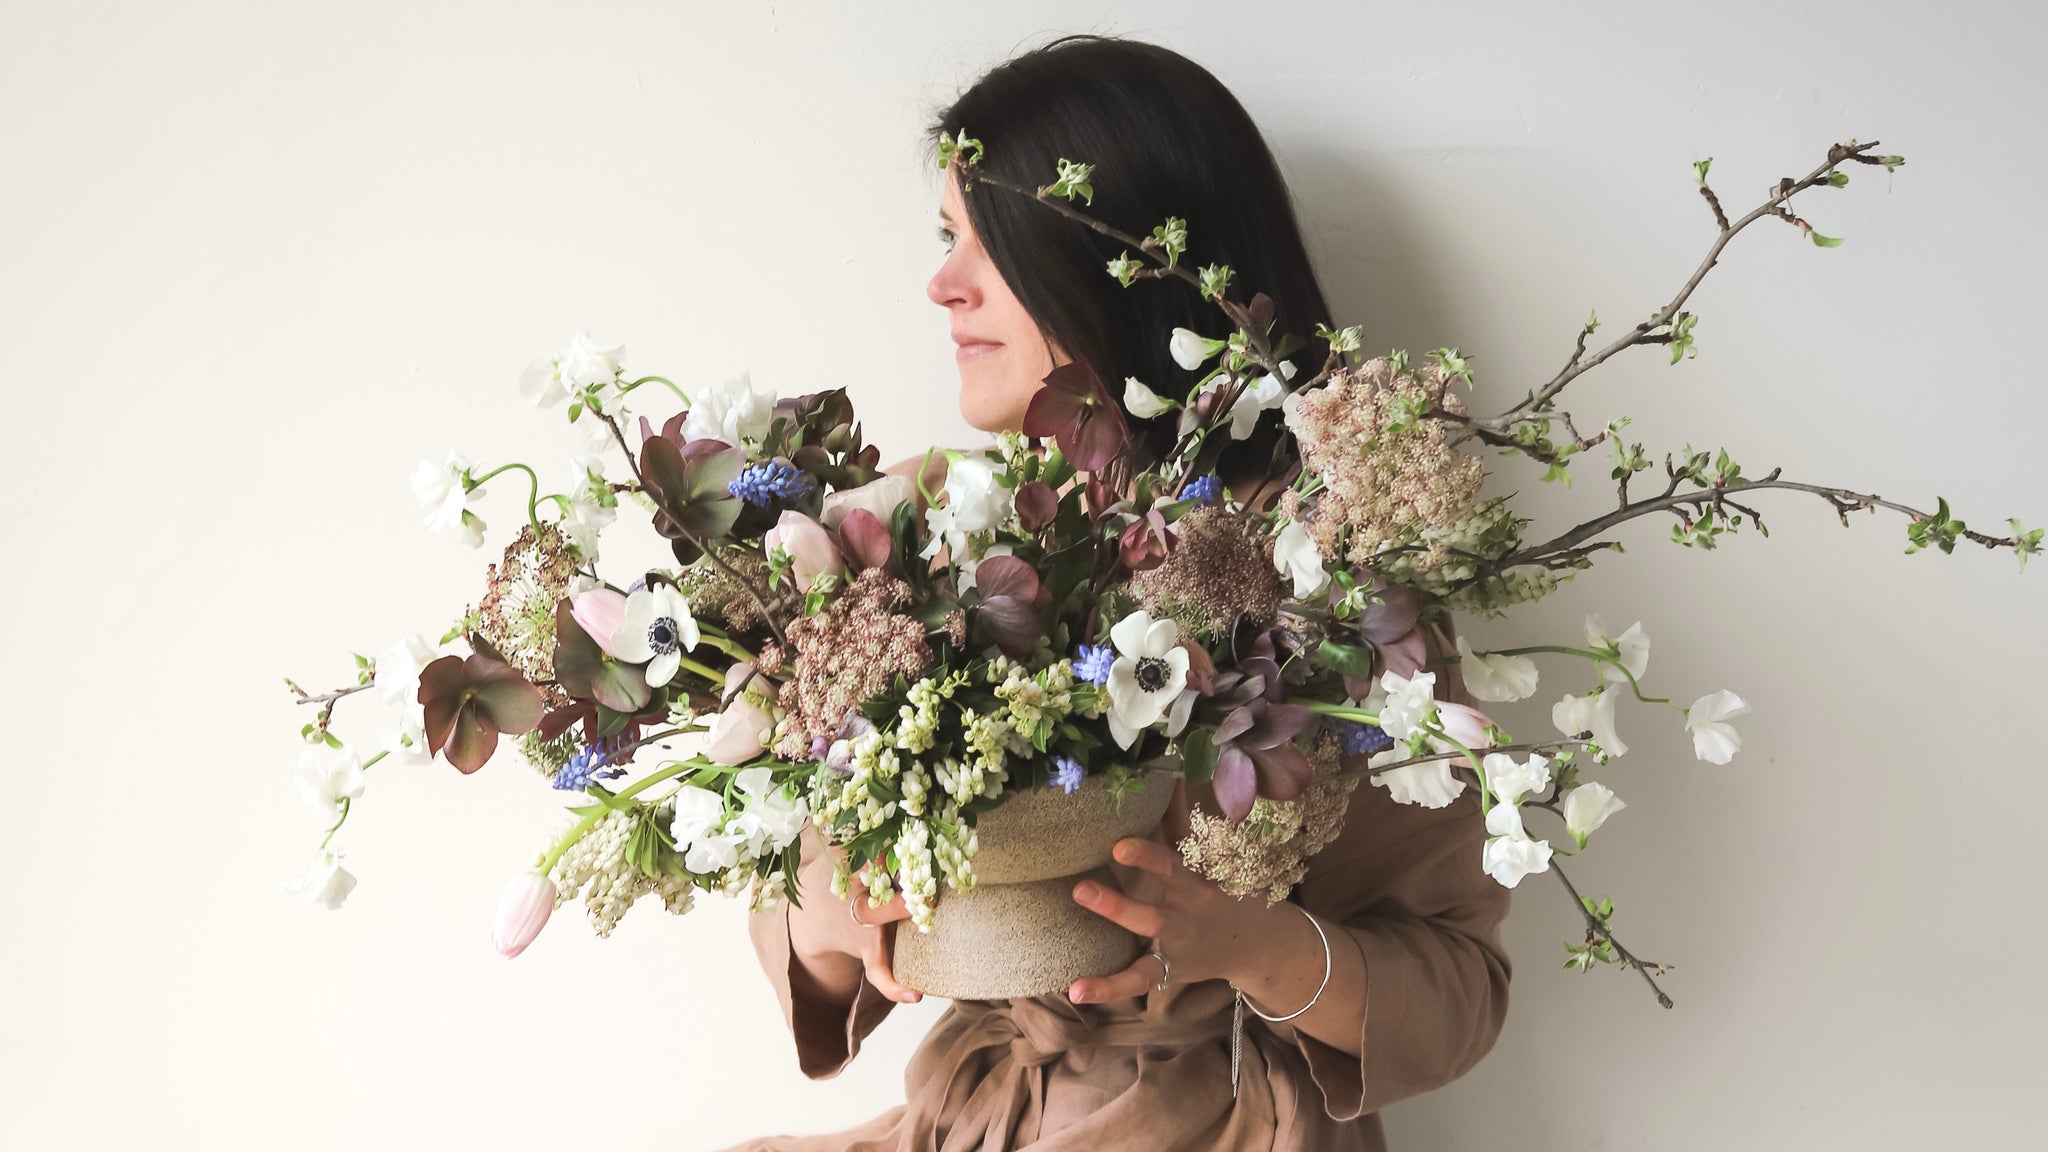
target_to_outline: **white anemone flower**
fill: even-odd
[[[1109,716],[1112,733],[1120,747],[1129,749],[1140,731],[1159,721],[1178,702],[1186,686],[1189,663],[1188,651],[1178,645],[1178,626],[1172,619],[1153,620],[1147,610],[1132,612],[1111,629],[1111,639],[1120,657],[1113,663],[1105,685],[1112,701]]]
[[[1723,689],[1700,698],[1686,711],[1686,728],[1692,733],[1696,755],[1701,760],[1717,764],[1727,764],[1741,745],[1741,736],[1726,720],[1750,712],[1749,706],[1736,693]]]
[[[356,878],[339,864],[340,854],[331,850],[322,850],[299,879],[280,882],[280,887],[289,894],[308,903],[322,905],[331,911],[338,910],[357,883]]]
[[[1473,698],[1485,702],[1513,702],[1527,698],[1535,692],[1538,681],[1538,667],[1528,656],[1474,653],[1464,635],[1456,639],[1456,649],[1461,658],[1460,667],[1466,687]]]
[[[1125,407],[1134,416],[1140,419],[1152,419],[1176,407],[1174,403],[1158,395],[1135,377],[1126,377],[1123,399]]]
[[[1590,731],[1594,739],[1608,756],[1624,755],[1628,748],[1620,738],[1615,726],[1615,690],[1608,686],[1602,688],[1585,694],[1567,695],[1553,706],[1552,717],[1554,725],[1566,736],[1575,736],[1581,732]]]
[[[1629,674],[1639,680],[1645,674],[1651,641],[1639,620],[1618,636],[1610,637],[1605,622],[1599,614],[1591,614],[1586,618],[1585,629],[1589,644],[1596,647],[1612,644],[1618,649],[1618,659],[1628,675],[1611,665],[1603,662],[1600,666],[1603,681],[1611,683],[1627,683]]]
[[[429,459],[420,459],[411,477],[411,487],[423,510],[423,523],[438,535],[451,529],[457,530],[472,547],[481,546],[485,522],[470,510],[473,501],[484,496],[483,486],[472,484],[468,477],[473,461],[451,450],[442,465],[436,465]]]
[[[1483,868],[1490,876],[1503,886],[1511,889],[1517,886],[1524,876],[1549,871],[1552,850],[1547,841],[1509,835],[1498,835],[1487,841],[1483,851]]]
[[[1314,539],[1303,525],[1291,520],[1280,532],[1275,541],[1273,558],[1276,570],[1292,579],[1294,599],[1303,600],[1320,592],[1328,585],[1329,577]]]
[[[722,384],[703,388],[691,396],[691,407],[680,431],[686,440],[713,439],[735,447],[749,441],[758,442],[768,433],[773,417],[774,395],[755,391],[748,372],[743,371]]]
[[[1563,808],[1568,830],[1582,849],[1588,838],[1611,816],[1627,806],[1609,789],[1598,782],[1586,782],[1565,793]]]
[[[682,651],[695,649],[700,640],[700,632],[687,601],[673,586],[664,584],[632,592],[627,596],[619,624],[614,628],[609,648],[617,658],[628,663],[647,663],[646,680],[654,687],[666,685],[679,669]]]

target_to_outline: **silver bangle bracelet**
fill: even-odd
[[[1316,929],[1324,947],[1325,953],[1325,969],[1321,983],[1310,1001],[1296,1012],[1283,1016],[1269,1016],[1245,1001],[1255,1014],[1270,1022],[1283,1022],[1291,1020],[1303,1014],[1316,1004],[1327,985],[1332,972],[1332,956],[1327,934],[1315,917],[1298,904],[1294,904]]]

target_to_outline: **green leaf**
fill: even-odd
[[[1202,728],[1194,728],[1180,741],[1184,776],[1189,786],[1198,786],[1206,783],[1211,779],[1218,757],[1219,751],[1210,732]]]
[[[1838,247],[1844,242],[1843,238],[1829,237],[1822,234],[1815,230],[1808,229],[1808,236],[1815,245],[1827,248]]]
[[[1828,175],[1826,182],[1831,186],[1837,188],[1844,187],[1849,181],[1849,176],[1845,171],[1835,170]]]
[[[1314,661],[1343,675],[1362,680],[1370,679],[1374,652],[1369,646],[1346,644],[1327,639],[1317,646],[1313,654]]]

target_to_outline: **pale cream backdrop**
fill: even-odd
[[[1063,31],[1113,31],[1168,44],[1213,68],[1264,126],[1297,191],[1339,322],[1364,322],[1371,348],[1463,346],[1492,408],[1554,372],[1591,308],[1613,333],[1671,297],[1712,239],[1689,165],[1706,156],[1733,212],[1844,139],[1878,137],[1910,163],[1798,201],[1843,247],[1823,252],[1778,223],[1745,233],[1696,295],[1698,359],[1628,354],[1566,393],[1590,423],[1625,412],[1651,450],[1728,445],[1745,465],[1931,506],[1937,492],[1987,531],[2015,514],[2048,524],[2039,354],[2042,290],[2039,5],[1244,4],[28,4],[0,5],[0,322],[5,328],[6,782],[0,829],[10,877],[0,969],[0,1146],[16,1149],[711,1148],[758,1132],[843,1127],[901,1099],[904,1060],[941,1005],[899,1010],[839,1079],[805,1081],[733,905],[709,898],[686,920],[644,903],[604,942],[571,905],[516,962],[489,948],[494,901],[554,825],[559,798],[509,755],[475,775],[380,765],[339,841],[361,884],[339,913],[283,896],[320,836],[291,782],[301,721],[280,678],[326,687],[406,630],[439,631],[478,594],[485,553],[423,531],[406,474],[451,447],[564,480],[574,434],[516,396],[518,370],[580,328],[627,346],[629,368],[703,385],[742,370],[783,393],[848,386],[890,457],[972,438],[956,415],[946,317],[927,300],[938,186],[916,148],[926,113],[993,61]],[[1517,892],[1512,1013],[1494,1054],[1463,1082],[1389,1112],[1396,1148],[2039,1148],[2044,1105],[2039,718],[2048,562],[2021,576],[2011,554],[1906,555],[1900,518],[1862,516],[1846,531],[1817,499],[1765,498],[1772,530],[1703,554],[1671,545],[1659,520],[1626,531],[1628,550],[1513,621],[1468,621],[1482,646],[1574,641],[1589,610],[1654,637],[1647,688],[1685,701],[1726,686],[1755,703],[1732,765],[1698,763],[1668,708],[1624,707],[1629,754],[1604,775],[1628,802],[1575,870],[1586,891],[1614,896],[1625,941],[1677,966],[1664,1013],[1630,973],[1559,970],[1575,917],[1550,876]],[[1550,530],[1612,502],[1603,460],[1585,460],[1569,493],[1510,463],[1493,480]],[[523,511],[508,476],[483,508],[499,545]],[[1516,734],[1547,731],[1546,704],[1501,709]],[[340,729],[374,743],[381,713],[344,707]],[[620,525],[613,574],[659,553],[628,548]]]

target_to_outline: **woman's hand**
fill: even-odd
[[[865,979],[889,999],[904,1003],[918,1003],[922,994],[901,985],[893,976],[893,940],[896,922],[908,919],[909,913],[899,892],[883,905],[870,908],[863,873],[858,874],[845,901],[831,896],[830,880],[844,853],[836,846],[823,844],[814,826],[806,824],[802,834],[802,862],[799,868],[799,891],[811,897],[800,907],[792,906],[789,916],[792,949],[817,979],[843,998],[850,998],[860,979]]]
[[[1074,890],[1075,901],[1143,938],[1170,961],[1172,983],[1181,984],[1216,978],[1236,980],[1264,942],[1272,941],[1278,907],[1231,896],[1215,882],[1190,870],[1170,844],[1186,834],[1187,801],[1184,782],[1176,784],[1175,796],[1159,832],[1165,839],[1129,837],[1116,843],[1112,854],[1117,862],[1138,870],[1140,879],[1123,893],[1093,881],[1081,881]],[[1097,1003],[1143,995],[1153,990],[1162,978],[1161,963],[1147,952],[1118,974],[1078,979],[1067,989],[1074,1003]]]

